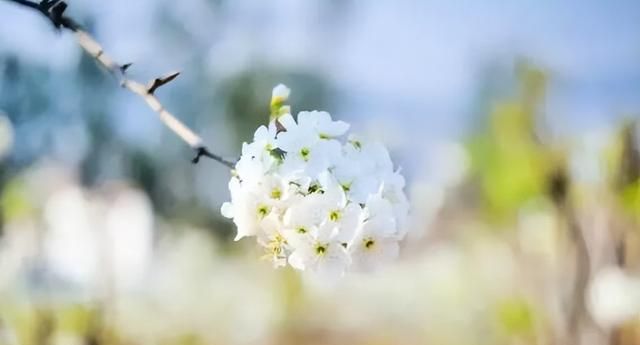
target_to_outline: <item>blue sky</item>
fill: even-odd
[[[240,0],[230,1],[219,7],[211,7],[206,0],[158,0],[114,1],[71,0],[71,13],[91,15],[98,38],[119,59],[138,62],[135,69],[142,75],[153,75],[178,68],[189,74],[189,63],[195,54],[203,55],[214,78],[222,78],[259,63],[304,68],[327,77],[339,94],[335,108],[338,116],[352,120],[356,128],[373,131],[396,143],[400,149],[414,144],[416,138],[426,141],[459,137],[468,123],[473,104],[482,85],[478,77],[488,63],[502,63],[508,68],[515,58],[524,57],[550,72],[551,80],[546,114],[561,133],[574,133],[610,125],[620,115],[640,113],[640,2],[636,1],[353,1]],[[80,53],[69,36],[55,34],[41,18],[2,1],[0,5],[4,25],[0,29],[0,52],[16,52],[28,60],[58,70],[74,68]],[[161,13],[182,24],[192,40],[167,49],[166,38],[157,34]],[[138,133],[142,127],[151,132],[151,138],[162,129],[152,116],[138,116],[122,122],[126,133]],[[129,97],[117,97],[117,111],[146,111],[144,105]],[[339,4],[336,10],[327,4]]]

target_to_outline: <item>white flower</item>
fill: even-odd
[[[253,181],[259,178],[273,167],[278,161],[277,155],[272,152],[276,147],[275,140],[277,130],[275,125],[272,121],[268,127],[264,126],[259,127],[254,134],[254,140],[251,144],[243,143],[241,158],[236,165],[235,170],[238,175],[243,176],[244,180],[249,180]]]
[[[272,207],[262,195],[255,190],[251,190],[243,187],[239,179],[233,177],[229,183],[229,187],[233,201],[222,204],[221,213],[228,218],[232,218],[237,227],[237,234],[234,240],[238,240],[246,236],[252,236],[257,234],[260,229],[260,223],[271,211]]]
[[[298,229],[308,227],[320,226],[328,216],[328,204],[330,205],[321,193],[316,192],[308,195],[298,202],[292,205],[286,212],[283,219],[283,223],[286,228]]]
[[[627,321],[640,316],[640,278],[630,276],[618,267],[607,267],[596,274],[590,285],[588,292],[587,301],[588,307],[596,322],[602,327],[609,328],[620,325]]]
[[[272,102],[276,101],[280,102],[284,102],[285,101],[289,98],[290,92],[291,91],[288,87],[283,84],[278,84],[272,91]]]
[[[260,225],[263,231],[257,235],[258,244],[265,248],[265,254],[263,258],[273,263],[274,267],[281,267],[286,265],[287,261],[286,247],[287,243],[280,227],[280,223],[279,216],[273,212],[261,220]]]
[[[297,243],[295,248],[289,258],[289,262],[292,267],[301,270],[309,270],[317,274],[320,278],[331,281],[342,276],[349,265],[351,261],[345,247],[341,242],[336,240],[334,229],[329,225],[325,225],[319,228],[314,228],[314,233]]]
[[[342,121],[333,121],[329,113],[322,111],[306,111],[298,113],[298,125],[304,128],[309,127],[314,129],[318,137],[318,138],[326,140],[338,137],[346,133],[350,126],[346,123]]]
[[[321,209],[325,217],[324,221],[329,224],[337,228],[338,233],[336,238],[346,244],[352,238],[357,228],[362,221],[363,214],[361,206],[357,203],[348,199],[342,185],[338,183],[334,176],[327,171],[319,175],[319,181],[322,187],[324,204]]]
[[[333,170],[333,174],[336,179],[350,199],[358,204],[365,203],[371,192],[379,189],[381,182],[379,177],[367,172],[364,166],[367,163],[361,162],[361,156],[351,157],[347,157],[343,156],[341,160],[336,165]]]
[[[399,233],[399,235],[403,237],[407,230],[407,226],[406,221],[408,217],[409,209],[409,202],[403,190],[405,186],[405,182],[404,178],[398,170],[384,177],[382,187],[382,197],[390,203],[393,209],[394,215],[398,223],[397,225]]]
[[[290,107],[283,105],[289,95],[289,89],[280,85],[274,89],[272,97],[272,119],[268,126],[261,126],[256,130],[252,142],[243,144],[241,157],[236,165],[229,185],[231,201],[223,205],[221,211],[225,217],[232,218],[237,228],[236,240],[254,235],[258,243],[265,249],[264,257],[278,267],[288,264],[299,270],[309,271],[324,279],[335,279],[350,270],[370,271],[398,256],[399,243],[404,237],[409,206],[404,191],[405,181],[399,170],[395,170],[385,146],[350,137],[345,143],[339,139],[349,130],[349,125],[341,121],[334,121],[328,113],[318,111],[300,112],[295,119],[290,113]]]
[[[284,103],[288,100],[290,93],[290,89],[283,84],[279,84],[273,89],[270,107],[271,109],[271,119],[276,119],[283,115],[290,113],[290,107]]]
[[[334,159],[340,156],[341,146],[340,142],[331,138],[341,134],[348,129],[348,125],[340,121],[333,122],[327,112],[301,112],[298,116],[298,123],[289,115],[285,115],[278,120],[286,130],[278,135],[276,143],[279,148],[287,153],[283,163],[283,170],[289,172],[304,171],[307,175],[314,176],[331,167]],[[314,119],[315,115],[323,120]]]
[[[297,122],[291,117],[279,119],[284,128],[290,133],[296,133],[300,131],[306,134],[315,134],[315,137],[310,139],[320,139],[327,140],[339,137],[347,132],[350,126],[346,123],[342,121],[333,121],[329,113],[322,111],[301,111],[297,117]]]
[[[352,257],[354,270],[365,271],[370,271],[381,265],[397,258],[399,251],[399,247],[398,242],[395,237],[390,236],[387,226],[386,221],[378,218],[369,220],[363,224],[362,228],[358,231],[349,246],[349,251]]]

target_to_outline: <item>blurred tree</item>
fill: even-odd
[[[620,202],[622,207],[626,212],[633,217],[638,217],[640,214],[640,150],[638,146],[640,142],[638,134],[638,127],[636,121],[628,120],[620,126],[616,144],[614,148],[612,160],[613,165],[612,178],[613,187],[619,195]]]
[[[497,102],[491,109],[487,119],[488,126],[480,128],[468,143],[472,164],[471,170],[473,178],[480,184],[482,202],[492,219],[501,220],[518,215],[515,211],[525,203],[543,195],[545,191],[546,178],[556,163],[554,154],[540,142],[536,127],[539,121],[537,116],[539,105],[543,100],[546,78],[542,71],[523,63],[517,66],[518,83],[520,92],[513,99]]]

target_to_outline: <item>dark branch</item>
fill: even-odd
[[[9,0],[11,1],[18,4],[35,9],[39,11],[40,11],[41,8],[39,4],[34,2],[23,0]]]
[[[196,151],[196,155],[192,160],[192,164],[197,164],[202,156],[207,157],[212,159],[230,168],[231,169],[233,169],[235,165],[236,164],[223,158],[217,155],[212,153],[205,147],[199,147],[195,149]]]
[[[123,73],[125,73],[128,69],[129,68],[132,66],[132,63],[127,63],[120,66],[120,71]]]
[[[141,97],[167,127],[196,151],[196,156],[192,160],[193,164],[198,163],[201,157],[210,158],[230,168],[234,167],[234,163],[224,159],[220,156],[212,153],[203,143],[203,139],[185,125],[172,114],[166,110],[159,100],[155,97],[154,92],[160,87],[172,81],[178,76],[180,72],[176,72],[154,79],[147,87],[134,80],[128,79],[125,73],[132,63],[118,64],[105,53],[102,47],[90,34],[86,32],[72,19],[64,15],[67,5],[66,1],[58,0],[43,0],[39,2],[24,0],[4,0],[35,10],[47,18],[57,29],[64,28],[74,32],[79,45],[104,68],[120,82],[121,86]]]
[[[568,324],[570,334],[578,334],[580,323],[586,321],[589,316],[585,308],[585,297],[591,270],[591,265],[588,245],[585,236],[576,216],[576,213],[569,199],[569,194],[571,186],[568,174],[565,167],[557,167],[548,178],[548,193],[552,200],[557,210],[566,223],[570,234],[576,246],[576,275],[574,278],[571,304],[569,305]]]
[[[153,94],[158,88],[170,82],[176,78],[180,73],[181,72],[174,72],[165,76],[154,79],[150,84],[148,88],[148,92],[149,94]]]
[[[27,0],[6,0],[35,10],[36,10],[50,20],[54,27],[59,28],[64,28],[74,31],[80,30],[80,26],[72,19],[64,15],[64,13],[67,8],[67,4],[63,1],[59,0],[42,0],[40,3]]]

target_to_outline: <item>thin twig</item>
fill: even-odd
[[[63,0],[43,0],[39,3],[27,0],[6,0],[37,11],[50,20],[54,27],[67,29],[73,32],[81,48],[95,59],[98,64],[102,66],[113,76],[117,79],[122,87],[141,97],[165,125],[192,148],[195,152],[195,157],[191,160],[194,164],[198,163],[201,157],[208,157],[230,168],[234,167],[235,163],[211,152],[204,143],[201,137],[194,132],[166,109],[154,94],[157,89],[173,80],[178,76],[180,72],[175,72],[163,77],[156,78],[147,86],[126,77],[126,70],[132,65],[129,63],[120,65],[107,54],[102,47],[89,33],[85,31],[72,19],[64,15],[67,5]]]

